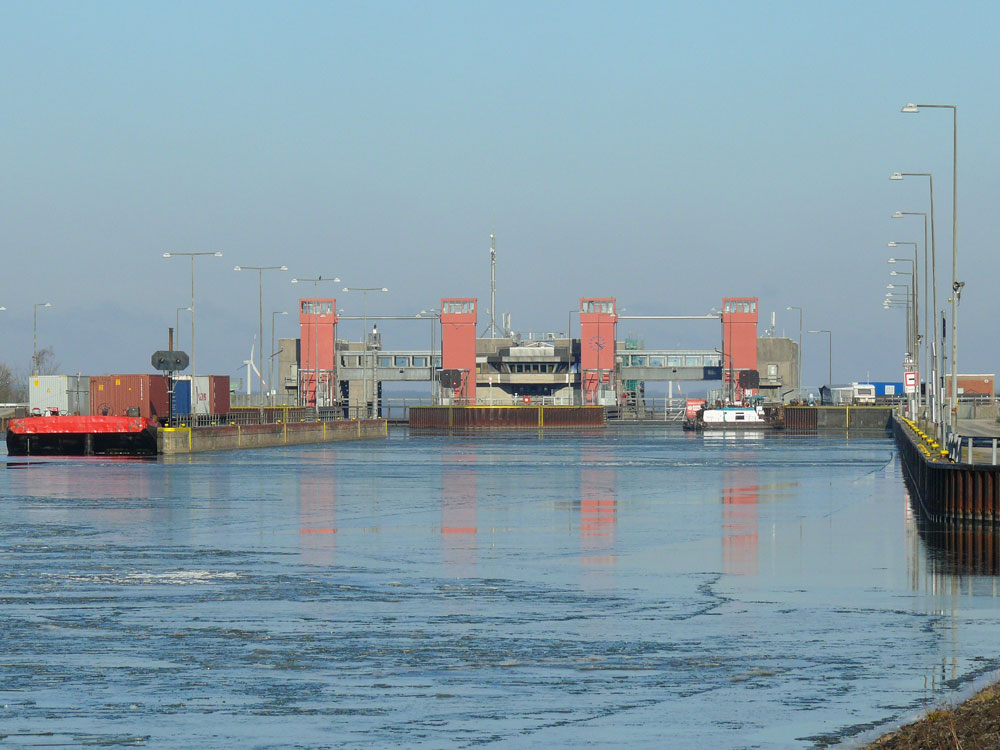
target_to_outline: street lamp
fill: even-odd
[[[390,291],[384,287],[344,287],[341,291],[348,292],[360,291],[363,295],[363,361],[365,366],[364,395],[366,406],[366,413],[368,409],[367,392],[367,369],[369,338],[367,330],[367,292],[377,292],[384,293]],[[375,392],[377,387],[375,381],[374,353],[372,356],[372,370],[373,380],[372,403],[374,407],[376,399]]]
[[[175,317],[175,335],[176,339],[175,342],[178,348],[180,347],[179,334],[179,311],[190,311],[193,309],[189,306],[176,308]]]
[[[888,247],[897,247],[903,245],[912,245],[914,255],[911,264],[911,270],[913,302],[912,314],[913,318],[912,325],[914,347],[913,354],[913,361],[919,371],[921,338],[919,311],[921,306],[919,293],[920,287],[919,276],[918,243],[909,241],[889,241]],[[919,397],[917,401],[919,406]]]
[[[37,348],[37,308],[42,307],[47,308],[53,306],[48,302],[42,303],[35,303],[33,313],[34,320],[33,323],[33,345],[32,368],[32,375],[38,375]]]
[[[437,388],[435,384],[435,368],[434,364],[435,360],[435,320],[440,321],[440,310],[436,308],[432,308],[419,311],[419,316],[428,316],[431,320],[430,349],[429,368],[430,378],[432,386],[431,393],[433,403],[437,404]]]
[[[903,218],[908,215],[923,216],[924,232],[923,252],[924,260],[923,287],[924,331],[924,382],[931,386],[937,382],[935,357],[937,347],[933,345],[935,338],[935,330],[930,323],[932,311],[936,316],[936,287],[932,299],[929,293],[930,276],[928,266],[929,261],[928,232],[928,216],[926,212],[903,212],[897,211],[892,214],[892,218]],[[935,388],[931,387],[927,391],[925,398],[928,404],[931,422],[937,423],[937,417],[936,412],[938,408],[937,399]]]
[[[799,346],[798,353],[797,386],[800,390],[802,387],[802,381],[801,377],[802,369],[802,358],[803,354],[802,349],[803,312],[802,307],[793,306],[787,306],[786,311],[798,310],[799,316]]]
[[[198,400],[197,393],[195,347],[195,258],[201,256],[223,257],[223,252],[166,252],[161,255],[165,258],[180,257],[190,257],[191,263],[191,301],[190,305],[191,317],[191,354],[190,358],[191,368],[191,387],[192,413],[195,411]]]
[[[819,330],[809,330],[808,333],[813,334],[817,334],[824,333],[828,334],[829,340],[829,366],[828,381],[832,390],[832,331],[824,329]]]
[[[269,403],[273,407],[273,395],[276,391],[276,386],[273,379],[274,357],[277,353],[275,350],[275,315],[288,315],[287,311],[272,311],[271,344],[271,350],[269,356]]]
[[[260,394],[263,398],[264,389],[263,368],[263,359],[262,355],[263,345],[262,281],[263,272],[269,270],[287,271],[287,265],[262,267],[252,266],[242,266],[236,265],[233,270],[237,272],[247,270],[257,270],[259,278],[259,321],[258,352],[259,368],[258,373],[260,384]]]
[[[940,109],[951,109],[953,116],[953,206],[952,217],[953,221],[952,234],[953,243],[952,266],[952,332],[951,343],[952,347],[951,368],[951,425],[953,430],[956,426],[958,397],[957,386],[957,313],[958,297],[964,284],[957,279],[957,126],[957,105],[927,104],[918,104],[908,103],[900,110],[905,113],[919,113],[921,107]]]
[[[314,347],[316,357],[314,363],[314,414],[317,421],[319,420],[319,373],[318,342],[318,321],[320,316],[318,301],[318,282],[327,282],[340,283],[340,279],[320,276],[313,278],[292,278],[291,283],[296,284],[301,282],[310,281],[314,283],[314,297],[313,301],[314,309]],[[334,337],[334,349],[337,342]],[[330,384],[328,377],[328,389]],[[301,386],[299,390],[301,396]]]

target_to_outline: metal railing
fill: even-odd
[[[1000,437],[967,436],[956,433],[949,433],[946,439],[946,446],[950,460],[958,463],[998,465],[998,445]]]

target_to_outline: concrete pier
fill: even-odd
[[[233,450],[353,440],[385,438],[387,434],[387,421],[383,419],[322,422],[303,422],[256,425],[227,425],[223,426],[160,428],[157,432],[157,453],[161,455],[174,455],[213,451]]]

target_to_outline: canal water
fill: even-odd
[[[672,427],[611,428],[591,433],[416,435],[396,429],[383,441],[210,454],[156,460],[0,458],[0,747],[133,745],[163,748],[222,747],[649,747],[790,748],[849,744],[943,699],[1000,667],[995,625],[997,594],[993,540],[971,535],[961,543],[917,527],[892,441],[885,433],[691,435]]]

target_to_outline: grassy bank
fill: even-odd
[[[953,709],[939,709],[931,712],[924,718],[878,739],[867,747],[874,750],[935,750],[941,749],[958,750],[985,750],[989,748],[1000,748],[1000,686],[992,685]]]

